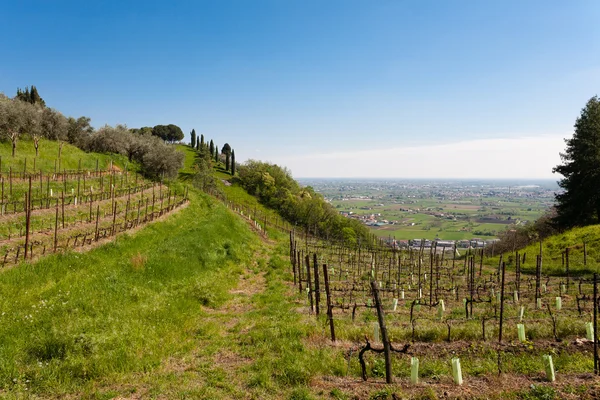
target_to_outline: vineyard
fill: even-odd
[[[383,376],[384,366],[388,383],[392,381],[392,376],[409,377],[413,383],[418,381],[420,372],[429,377],[446,374],[453,377],[455,383],[462,384],[461,355],[465,370],[476,375],[490,373],[523,372],[523,361],[528,364],[527,371],[531,374],[545,373],[544,379],[555,381],[555,371],[598,373],[596,324],[597,320],[597,274],[582,275],[581,271],[586,260],[582,257],[569,257],[569,249],[563,252],[564,273],[560,277],[545,274],[542,247],[533,260],[518,252],[506,257],[487,258],[482,250],[473,250],[459,258],[455,248],[414,248],[402,250],[387,248],[353,249],[306,236],[290,233],[290,258],[295,289],[306,298],[309,311],[326,325],[330,341],[348,344],[348,363],[351,370],[353,365],[365,381],[370,376]],[[432,371],[430,361],[442,355],[448,356],[442,370]],[[534,271],[525,275],[522,270]]]
[[[0,171],[0,262],[2,267],[54,252],[86,246],[144,224],[172,211],[187,202],[187,193],[184,189],[178,193],[163,184],[146,180],[141,175],[124,170],[110,163],[106,169],[99,169],[97,161],[95,169],[63,170],[59,172],[27,171],[26,167],[17,173],[12,170]]]

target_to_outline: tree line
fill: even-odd
[[[250,194],[254,196],[264,205],[275,210],[290,223],[296,225],[301,230],[306,230],[313,234],[345,242],[348,246],[367,245],[372,240],[372,236],[367,228],[358,221],[344,217],[311,187],[302,187],[292,176],[289,170],[274,164],[253,160],[249,160],[240,165],[235,162],[235,150],[226,142],[219,153],[219,148],[211,138],[207,143],[202,133],[199,137],[193,129],[190,133],[191,141],[189,145],[197,151],[194,181],[197,186],[204,190],[219,190],[212,170],[224,165],[223,169],[231,174],[231,183],[242,187]]]
[[[270,163],[253,160],[249,160],[240,166],[238,175],[234,181],[239,184],[249,193],[257,197],[261,203],[278,211],[280,215],[291,223],[316,235],[333,240],[342,241],[347,245],[353,247],[361,244],[368,245],[372,239],[369,229],[358,221],[344,217],[319,194],[311,186],[303,187],[291,176],[291,172],[286,168]]]
[[[217,166],[221,163],[224,165],[224,170],[234,176],[236,172],[235,152],[228,143],[224,144],[220,152],[217,145],[211,139],[209,143],[206,144],[203,133],[198,137],[194,129],[193,128],[190,134],[191,138],[190,147],[196,150],[201,161],[202,160],[214,160]]]
[[[0,140],[11,142],[13,158],[16,155],[20,138],[29,137],[33,141],[37,155],[43,139],[70,143],[85,151],[106,152],[126,155],[130,161],[139,162],[143,174],[153,178],[174,177],[183,165],[184,155],[173,147],[166,144],[182,140],[184,136],[180,128],[173,124],[130,129],[123,125],[113,127],[106,125],[97,130],[92,127],[90,118],[83,116],[78,118],[66,117],[58,111],[48,107],[39,94],[36,86],[24,90],[18,89],[15,98],[10,98],[0,93]]]

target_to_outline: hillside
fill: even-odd
[[[566,250],[568,249],[569,272],[574,275],[589,275],[600,271],[600,225],[592,225],[585,227],[572,229],[562,233],[544,239],[542,243],[542,273],[550,275],[564,275],[566,270]],[[524,273],[535,273],[536,263],[536,255],[540,255],[540,246],[539,242],[518,250],[521,256],[526,255],[526,262],[521,266]],[[508,262],[508,268],[514,267],[514,253],[504,253],[503,260]],[[497,265],[500,257],[496,256],[487,260],[490,265]],[[584,258],[584,242],[586,255]]]
[[[178,182],[167,182],[169,189],[183,193],[184,185],[189,189],[187,203],[143,226],[123,232],[101,246],[70,249],[32,261],[23,262],[0,273],[0,396],[7,398],[171,398],[278,398],[300,399],[400,398],[472,397],[474,387],[488,398],[535,398],[540,394],[593,393],[597,385],[581,375],[590,369],[590,358],[565,342],[565,351],[557,350],[556,363],[561,381],[550,385],[540,384],[541,356],[552,345],[544,342],[531,351],[510,343],[515,354],[505,356],[504,375],[496,377],[497,350],[490,341],[479,341],[480,323],[477,319],[458,327],[463,304],[448,313],[456,325],[452,332],[460,338],[449,344],[439,338],[445,336],[445,327],[420,325],[416,342],[410,340],[410,330],[403,321],[389,328],[395,342],[412,343],[413,354],[422,358],[421,385],[409,385],[409,359],[404,355],[394,356],[395,385],[383,385],[382,356],[368,356],[369,383],[362,382],[357,353],[367,336],[371,338],[376,315],[364,295],[357,300],[362,306],[354,320],[354,310],[336,309],[337,343],[329,342],[326,316],[311,314],[305,291],[298,292],[289,258],[289,235],[274,227],[284,221],[237,185],[224,184],[232,178],[217,165],[213,171],[220,200],[193,188],[195,151],[180,145],[187,158]],[[452,385],[448,355],[461,354],[466,385]],[[580,335],[584,328],[570,319],[558,329],[562,335]],[[386,306],[389,321],[407,314],[411,304],[403,299],[397,316]],[[542,327],[527,331],[531,338],[548,334],[544,314],[539,315]],[[96,154],[75,154],[89,157],[87,166],[95,167]],[[333,263],[342,263],[341,253],[330,256]],[[310,244],[336,253],[340,249]],[[507,336],[516,341],[516,334],[510,329]],[[463,340],[473,341],[480,351]],[[506,309],[515,314],[515,305]]]
[[[56,141],[41,139],[39,146],[39,154],[36,158],[34,143],[31,139],[23,139],[18,141],[17,146],[17,151],[15,157],[11,156],[11,142],[0,141],[0,155],[2,162],[1,169],[2,173],[7,175],[10,168],[15,172],[23,172],[25,168],[29,172],[34,172],[34,158],[35,160],[35,168],[47,172],[82,169],[91,170],[95,170],[97,165],[99,169],[107,169],[111,161],[121,169],[128,167],[130,171],[138,171],[137,164],[128,162],[127,158],[121,155],[113,154],[87,153],[68,143],[62,142],[60,162],[58,157],[60,144]]]

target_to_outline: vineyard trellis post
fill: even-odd
[[[483,262],[484,254],[484,250],[483,248],[481,249],[480,260],[479,277],[483,276],[482,275]]]
[[[314,278],[315,303],[315,308],[316,316],[319,316],[320,310],[320,295],[319,276],[319,272],[317,255],[315,252],[313,255]],[[265,224],[266,222],[266,215],[265,217]]]
[[[375,280],[371,280],[371,287],[373,294],[377,311],[379,324],[384,350],[385,365],[386,375],[386,383],[391,384],[392,382],[392,368],[391,363],[390,344],[385,323],[385,319],[382,306],[379,295],[376,282]]]
[[[306,253],[305,260],[307,276],[307,291],[310,302],[310,312],[313,313],[314,311],[313,295],[311,278],[310,263],[310,255]]]
[[[302,251],[304,250],[296,250],[296,255],[295,253],[296,259],[297,268],[298,280],[298,284],[299,292],[301,295],[302,291]]]
[[[505,279],[505,272],[506,266],[504,262],[502,263],[501,282],[500,305],[499,329],[499,343],[502,343],[503,323],[504,305],[504,301]]]
[[[593,329],[594,351],[594,374],[598,375],[599,371],[598,364],[598,349],[597,345],[598,341],[597,328],[597,323],[598,301],[597,280],[598,274],[594,272],[593,283]]]
[[[26,193],[25,198],[25,209],[26,227],[26,231],[24,259],[27,260],[29,245],[29,235],[31,220],[31,199],[32,179],[30,175],[29,180],[28,193]]]
[[[58,224],[58,216],[59,212],[58,208],[58,204],[57,204],[55,212],[55,220],[54,239],[54,252],[58,251],[57,250],[57,246],[58,240],[57,236]]]
[[[332,342],[336,341],[334,324],[333,317],[333,313],[331,301],[331,296],[330,292],[328,272],[327,268],[327,264],[323,264],[323,273],[325,288],[326,297],[327,311],[327,316],[329,321],[331,338]]]
[[[570,249],[567,247],[565,250],[565,255],[566,281],[566,288],[567,292],[569,288],[569,266],[570,268],[569,261],[569,257]]]

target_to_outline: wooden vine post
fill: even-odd
[[[332,343],[336,341],[335,335],[335,331],[333,319],[333,314],[331,300],[328,272],[326,264],[323,264],[323,273],[325,288],[326,298],[327,310],[327,314],[329,322],[330,328],[331,337]]]
[[[500,303],[500,307],[499,328],[499,343],[502,343],[503,321],[504,307],[504,300],[505,278],[505,272],[506,266],[504,262],[502,263],[501,280],[501,284]]]
[[[316,315],[318,316],[320,312],[320,293],[319,276],[319,272],[317,255],[315,252],[313,255],[314,278],[315,301],[315,307]],[[266,221],[266,216],[265,218],[265,223]]]
[[[310,313],[314,312],[313,294],[312,287],[311,277],[310,264],[310,256],[306,253],[305,259],[307,275],[307,289],[308,295],[310,302]]]
[[[598,375],[599,371],[598,360],[598,349],[597,344],[598,340],[597,329],[597,319],[598,301],[597,280],[598,274],[594,272],[593,285],[593,329],[594,351],[594,374]]]
[[[54,252],[58,251],[57,250],[57,244],[58,238],[57,240],[58,221],[58,217],[59,213],[58,206],[58,202],[57,204],[55,214],[55,218],[54,237]]]
[[[384,348],[385,367],[386,373],[386,383],[391,384],[392,382],[392,372],[391,363],[390,344],[387,332],[382,305],[379,297],[379,293],[376,282],[373,279],[371,282],[371,287],[373,294],[377,311],[380,330],[382,336],[382,340]]]
[[[31,219],[31,197],[32,179],[33,178],[29,177],[29,188],[28,192],[25,196],[25,203],[26,231],[24,259],[27,260],[28,255],[29,243],[29,238]]]
[[[565,254],[566,278],[566,288],[568,292],[569,286],[569,249],[568,246],[565,250]]]

